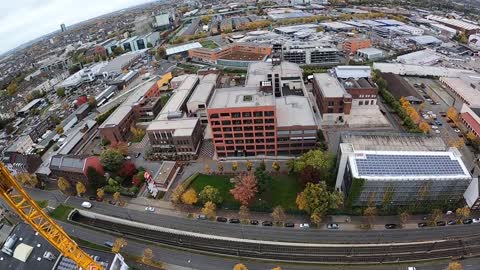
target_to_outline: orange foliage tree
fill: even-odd
[[[258,190],[257,184],[257,180],[253,174],[249,174],[242,176],[240,181],[236,184],[234,188],[230,190],[230,192],[236,200],[240,202],[242,206],[243,205],[248,205],[252,200],[255,196]]]

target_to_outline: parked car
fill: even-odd
[[[425,222],[421,222],[419,223],[418,224],[419,229],[420,228],[427,227],[427,223]]]
[[[135,157],[137,158],[141,156],[141,153],[139,153],[141,152],[137,153]]]
[[[262,224],[262,226],[273,226],[273,222],[271,221],[263,221]]]
[[[206,220],[207,219],[206,215],[202,214],[199,214],[197,217],[198,220]]]
[[[472,219],[473,223],[480,223],[480,218],[474,218]]]
[[[217,217],[216,220],[218,222],[223,222],[223,223],[227,222],[227,218],[223,217]]]
[[[449,225],[456,225],[457,223],[457,221],[455,220],[451,220],[446,223]]]
[[[253,225],[258,225],[259,223],[259,221],[257,220],[250,220],[250,224]]]
[[[397,225],[395,224],[385,224],[385,228],[388,229],[393,229],[397,228]]]
[[[301,228],[309,228],[310,227],[308,223],[303,223],[298,226]]]
[[[90,196],[89,199],[90,200],[96,201],[95,200],[98,198],[94,196]]]
[[[104,245],[110,248],[114,247],[113,246],[113,242],[109,241],[105,241],[107,242],[104,242]]]
[[[436,226],[445,226],[446,224],[446,222],[444,221],[437,221],[436,224]]]
[[[291,228],[295,227],[294,223],[288,222],[283,225],[286,227]]]
[[[233,223],[237,224],[241,222],[240,221],[238,218],[231,218],[229,221],[229,223]]]
[[[154,212],[155,210],[155,208],[150,206],[148,206],[144,209],[149,212]]]
[[[437,129],[433,131],[437,134],[440,134],[441,133],[440,130]]]
[[[131,157],[129,156],[127,156],[123,159],[127,160],[131,160]]]
[[[81,206],[84,208],[88,209],[92,208],[92,204],[89,202],[86,201],[82,202]]]
[[[434,125],[432,125],[431,128],[434,129],[438,129],[438,126]]]
[[[408,267],[407,270],[416,270],[416,268],[414,267]]]
[[[469,218],[467,219],[465,219],[461,222],[464,224],[472,224],[473,222],[473,220]]]
[[[459,133],[461,132],[460,129],[456,128],[455,127],[454,132]]]
[[[443,124],[441,121],[437,120],[435,120],[434,123],[438,126],[442,126]]]
[[[335,223],[330,223],[332,224],[327,224],[327,228],[330,229],[338,229],[339,227],[339,225]]]

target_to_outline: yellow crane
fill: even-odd
[[[50,243],[66,257],[70,258],[79,266],[86,270],[102,270],[103,268],[100,264],[95,261],[77,245],[75,241],[71,239],[61,227],[43,211],[14,178],[5,166],[0,161],[0,195],[21,218],[28,223]]]

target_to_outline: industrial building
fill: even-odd
[[[384,51],[383,51],[379,49],[370,47],[371,48],[363,48],[357,49],[356,54],[359,57],[368,61],[376,60],[384,57]]]
[[[85,158],[75,156],[61,155],[56,155],[51,158],[49,166],[51,172],[50,177],[57,180],[61,177],[65,178],[66,180],[70,182],[71,186],[75,186],[77,182],[81,182],[86,185],[88,184],[88,177],[87,172],[90,167],[96,170],[100,175],[104,175],[104,170],[101,164],[98,156],[92,156]]]
[[[295,64],[287,62],[278,63],[276,59],[273,63],[258,62],[250,65],[247,74],[246,86],[219,89],[215,90],[207,110],[210,127],[212,132],[215,151],[219,158],[256,156],[286,156],[297,155],[314,148],[316,144],[318,127],[313,112],[313,107],[308,98],[303,83],[301,69]]]
[[[212,64],[216,64],[226,66],[247,67],[251,62],[263,61],[272,53],[272,46],[267,44],[239,43],[233,43],[220,48],[215,49],[197,48],[188,50],[188,56],[193,60]]]
[[[351,53],[357,53],[355,52],[359,49],[365,48],[369,48],[372,46],[371,42],[372,41],[368,39],[354,38],[348,38],[350,39],[346,39],[343,44],[343,49],[346,53],[350,54]]]
[[[283,61],[286,61],[301,65],[306,64],[331,65],[337,64],[340,62],[338,49],[334,46],[330,44],[324,42],[312,41],[305,42],[297,41],[298,42],[291,41],[293,42],[277,43],[273,44],[274,51],[279,51]]]
[[[208,74],[203,77],[198,85],[190,97],[186,105],[187,107],[189,117],[198,117],[202,125],[207,125],[208,123],[207,111],[206,110],[214,90],[216,87],[219,76],[216,74]]]
[[[451,19],[435,15],[427,15],[426,19],[440,23],[446,26],[457,30],[461,32],[465,32],[468,35],[474,34],[479,32],[480,31],[480,27],[479,25],[456,19]]]
[[[461,199],[472,178],[461,158],[460,152],[455,148],[448,148],[440,138],[434,137],[403,134],[349,134],[341,137],[338,161],[339,166],[335,189],[342,191],[346,197],[355,196],[355,198],[348,198],[357,206],[365,206],[369,203],[376,205],[381,205],[387,192],[391,194],[391,204],[401,206],[409,205],[417,201],[433,201],[448,200],[457,201]],[[360,192],[356,194],[351,192],[355,186],[360,186]]]
[[[472,74],[467,74],[461,75],[457,78],[451,77],[442,77],[439,79],[442,84],[454,94],[457,100],[459,100],[469,106],[480,106],[480,94],[479,90],[480,84],[480,78],[477,73]]]
[[[171,96],[156,118],[155,120],[165,120],[177,118],[182,118],[187,111],[187,107],[186,104],[189,98],[192,94],[194,90],[200,82],[199,76],[197,75],[190,74],[182,77],[183,79],[180,85],[176,88]]]
[[[436,64],[438,62],[442,59],[441,55],[440,55],[433,50],[429,49],[424,49],[426,50],[422,50],[398,56],[396,60],[400,63],[410,65],[423,65],[427,66]]]
[[[345,120],[344,115],[350,113],[352,102],[352,96],[345,90],[337,79],[329,74],[323,73],[318,74],[314,74],[313,89],[318,107],[324,121],[333,122],[337,123],[338,122],[343,123]]]

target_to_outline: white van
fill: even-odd
[[[84,208],[90,209],[92,206],[93,205],[89,202],[85,201],[86,202],[82,202],[81,206]]]

